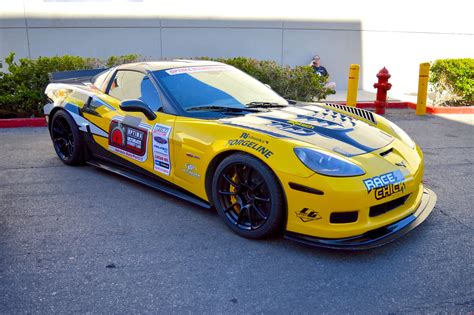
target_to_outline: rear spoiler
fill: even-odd
[[[49,79],[50,83],[61,82],[81,82],[85,81],[102,72],[109,68],[100,68],[102,69],[79,70],[70,71],[54,72],[48,74]]]

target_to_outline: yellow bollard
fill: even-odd
[[[349,75],[348,80],[348,87],[347,94],[346,105],[351,106],[356,106],[358,89],[359,72],[360,66],[357,64],[351,64],[350,67]]]
[[[416,114],[419,115],[425,115],[426,111],[427,94],[428,86],[428,81],[430,68],[430,64],[428,63],[421,63],[419,69],[419,75],[418,94],[417,99]]]

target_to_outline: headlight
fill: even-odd
[[[350,161],[329,152],[324,152],[309,148],[294,148],[294,151],[303,164],[315,172],[324,175],[341,177],[365,175],[365,171],[355,164]]]
[[[407,144],[413,149],[415,147],[415,143],[407,133],[402,129],[395,124],[389,121],[390,126],[394,132],[398,135],[401,140]]]

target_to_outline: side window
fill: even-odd
[[[95,76],[93,82],[94,86],[98,88],[99,90],[104,91],[105,89],[104,84],[106,79],[109,75],[110,74],[110,70],[105,70],[107,71],[102,72]]]
[[[113,80],[108,94],[113,97],[119,100],[134,99],[140,99],[150,107],[153,111],[157,111],[161,106],[161,102],[159,94],[150,80],[149,77],[144,74],[139,72],[122,70],[123,71],[118,71]]]
[[[155,87],[151,81],[148,76],[145,76],[142,81],[141,84],[141,95],[140,99],[144,102],[154,111],[158,111],[162,106],[160,96]]]

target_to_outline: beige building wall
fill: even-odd
[[[203,0],[197,1],[124,0],[0,0],[0,58],[4,58],[12,50],[20,57],[33,57],[69,54],[85,56],[103,57],[120,54],[137,53],[151,59],[197,57],[201,56],[224,57],[245,56],[260,59],[270,59],[290,66],[308,64],[313,54],[319,54],[339,89],[346,89],[349,63],[357,63],[361,65],[360,87],[370,91],[376,79],[375,75],[383,66],[387,67],[392,75],[393,90],[390,94],[401,95],[416,92],[419,63],[440,58],[474,57],[474,24],[471,20],[472,5],[470,1],[388,1],[384,2],[336,0],[330,1],[225,1]]]

